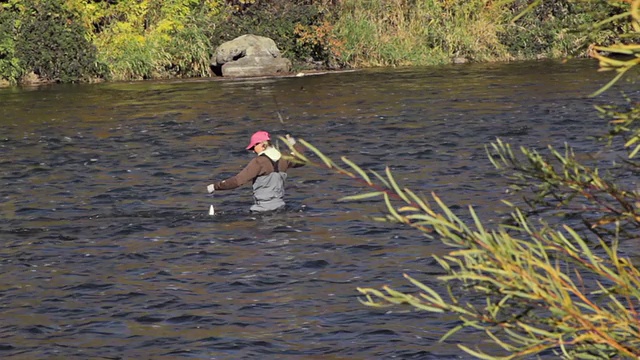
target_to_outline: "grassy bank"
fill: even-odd
[[[498,7],[487,7],[484,0],[458,1],[441,1],[433,0],[420,2],[401,0],[381,1],[347,0],[342,3],[335,26],[336,36],[342,40],[344,45],[340,52],[343,63],[357,67],[419,65],[432,65],[450,62],[454,59],[462,59],[478,61],[504,61],[512,58],[498,38],[499,31],[509,19],[509,13]]]
[[[594,31],[586,26],[617,11],[605,2],[563,0],[543,3],[522,17],[518,16],[531,2],[520,0],[341,0],[173,0],[160,2],[149,0],[94,1],[80,0],[15,0],[2,4],[0,15],[0,79],[13,85],[32,79],[57,82],[75,82],[212,76],[209,61],[217,46],[238,36],[249,33],[270,37],[275,40],[284,56],[292,60],[296,70],[311,68],[335,69],[386,66],[416,66],[460,62],[484,62],[584,56],[588,44],[595,41],[606,44],[612,24]]]
[[[429,0],[423,1],[401,0],[378,1],[356,0],[344,0],[340,5],[334,31],[343,46],[338,50],[343,63],[355,67],[408,65],[431,65],[459,61],[487,62],[585,56],[587,47],[592,42],[606,43],[612,35],[610,28],[593,31],[591,24],[619,10],[601,1],[566,1],[543,2],[531,11],[527,11],[534,2],[519,1],[457,0]]]

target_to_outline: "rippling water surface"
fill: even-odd
[[[0,357],[7,359],[227,359],[302,358],[306,359],[457,358],[465,355],[454,345],[460,338],[443,343],[436,342],[457,320],[448,316],[410,312],[405,308],[380,310],[363,307],[357,300],[356,287],[390,285],[408,290],[401,273],[405,272],[432,285],[439,270],[430,255],[447,251],[440,243],[400,227],[368,222],[363,215],[376,215],[381,203],[344,204],[335,200],[362,190],[357,184],[313,167],[290,170],[288,189],[289,212],[253,217],[247,210],[252,200],[249,186],[207,197],[205,186],[213,179],[235,174],[251,157],[243,148],[252,132],[263,129],[282,136],[286,130],[309,141],[334,158],[345,155],[361,165],[381,172],[389,164],[400,183],[425,194],[434,191],[459,210],[473,203],[484,220],[495,221],[505,187],[484,154],[484,146],[499,136],[510,143],[538,148],[567,142],[586,153],[596,148],[588,136],[604,132],[604,126],[592,106],[607,99],[591,99],[586,96],[608,80],[608,75],[596,73],[593,61],[565,64],[546,62],[372,70],[302,77],[246,81],[185,81],[56,86],[33,89],[0,89],[0,200]],[[215,217],[206,215],[211,203],[218,210]],[[464,337],[477,343],[483,338],[472,333]]]

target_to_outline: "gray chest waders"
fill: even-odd
[[[254,204],[250,209],[251,211],[258,212],[273,211],[285,206],[284,197],[284,183],[287,177],[286,172],[279,172],[278,165],[279,161],[275,161],[275,162],[265,155],[260,155],[268,158],[271,162],[274,168],[274,172],[256,178],[253,183],[253,190]]]

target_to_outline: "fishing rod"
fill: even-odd
[[[280,132],[284,132],[285,138],[289,139],[290,135],[289,131],[285,128],[285,124],[282,116],[280,112],[280,107],[276,97],[275,94],[271,94],[276,107],[276,112],[278,116],[278,118],[282,126]]]
[[[281,115],[280,110],[279,112],[280,107],[279,105],[276,97],[274,93],[272,96],[275,104],[276,106],[276,112],[278,116],[279,120],[282,125],[284,125],[284,121],[282,116]]]

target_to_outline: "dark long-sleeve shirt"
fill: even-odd
[[[228,190],[233,189],[252,181],[259,176],[267,175],[275,171],[273,164],[267,156],[256,156],[236,175],[227,179],[213,183],[215,190]],[[278,161],[278,172],[285,172],[289,169],[303,166],[304,164],[288,160],[283,157]],[[305,149],[302,145],[295,143],[294,148],[301,153]]]

